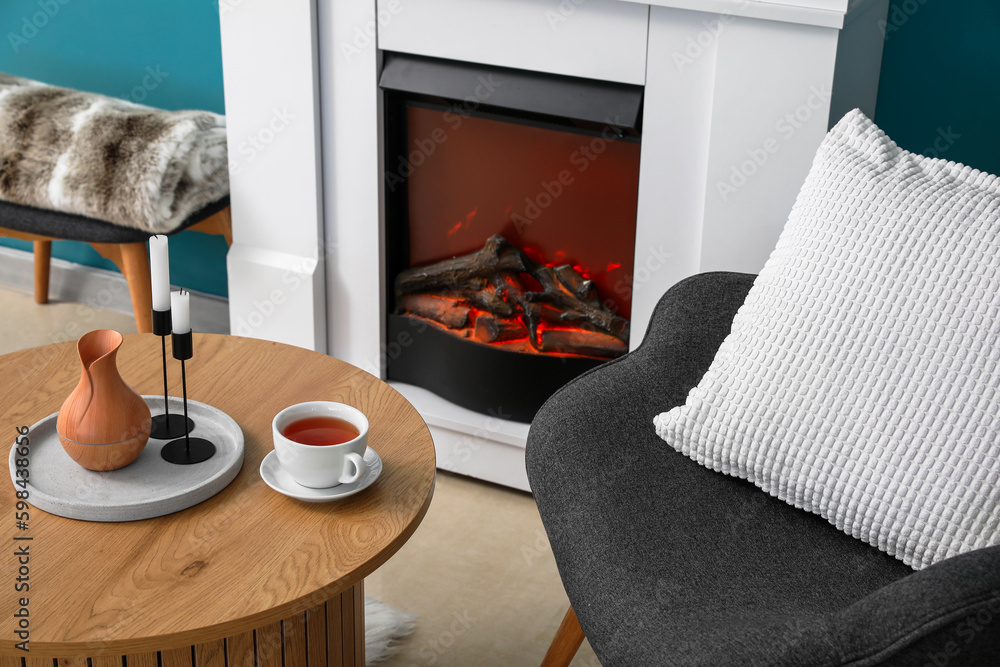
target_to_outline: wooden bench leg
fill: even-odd
[[[37,304],[44,304],[48,302],[50,268],[51,258],[52,242],[47,240],[34,240],[33,245],[34,267],[34,297]]]
[[[227,207],[214,215],[191,226],[189,230],[202,232],[210,234],[223,235],[228,245],[232,247],[233,239],[232,230],[231,207]]]
[[[120,269],[128,284],[138,333],[152,333],[152,307],[150,270],[146,246],[144,242],[133,243],[113,244],[91,243],[97,252],[114,263]]]
[[[542,662],[540,667],[568,667],[583,642],[585,635],[571,606],[567,612]]]

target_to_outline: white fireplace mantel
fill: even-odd
[[[728,15],[834,28],[843,27],[845,17],[849,11],[855,11],[864,0],[786,0],[648,0],[642,4],[660,7],[691,10],[722,15]],[[624,0],[632,2],[640,2],[643,0]]]
[[[276,305],[268,320],[249,334],[306,345],[303,330],[317,338],[312,346],[381,376],[397,341],[384,341],[382,308],[384,301],[380,95],[377,87],[381,49],[645,85],[634,281],[632,348],[638,345],[657,299],[670,285],[697,272],[711,270],[759,271],[776,239],[828,125],[853,107],[874,113],[882,39],[876,23],[887,15],[888,0],[557,0],[314,0],[316,12],[291,12],[281,3],[244,2],[221,18],[231,147],[260,125],[274,106],[319,110],[315,115],[302,114],[298,132],[274,135],[274,149],[261,151],[250,168],[233,174],[234,259],[230,260],[231,320],[244,320],[278,289],[298,298]],[[526,489],[522,456],[527,426],[462,411],[421,389],[399,387],[431,424],[441,467]],[[307,178],[319,155],[321,180]],[[306,290],[293,293],[287,286],[297,277]],[[296,202],[287,216],[275,201]],[[268,78],[254,69],[267,59]],[[268,39],[240,37],[252,30]]]

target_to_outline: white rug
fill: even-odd
[[[365,635],[366,665],[370,666],[380,664],[394,654],[398,648],[397,642],[409,636],[414,630],[417,618],[415,614],[401,611],[391,607],[375,599],[366,597],[365,602]]]

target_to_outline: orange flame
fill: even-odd
[[[454,236],[460,231],[470,225],[478,211],[478,207],[476,207],[466,215],[464,221],[459,221],[448,230],[447,234],[450,238]]]

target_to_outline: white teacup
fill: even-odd
[[[365,474],[367,467],[363,457],[367,447],[369,423],[364,414],[352,406],[340,403],[325,401],[312,401],[289,406],[278,413],[272,421],[273,443],[279,463],[298,484],[312,488],[328,488],[344,483],[355,483]],[[352,440],[338,444],[324,445],[302,444],[286,437],[281,433],[292,423],[307,417],[338,417],[349,422],[357,428],[359,435]]]

